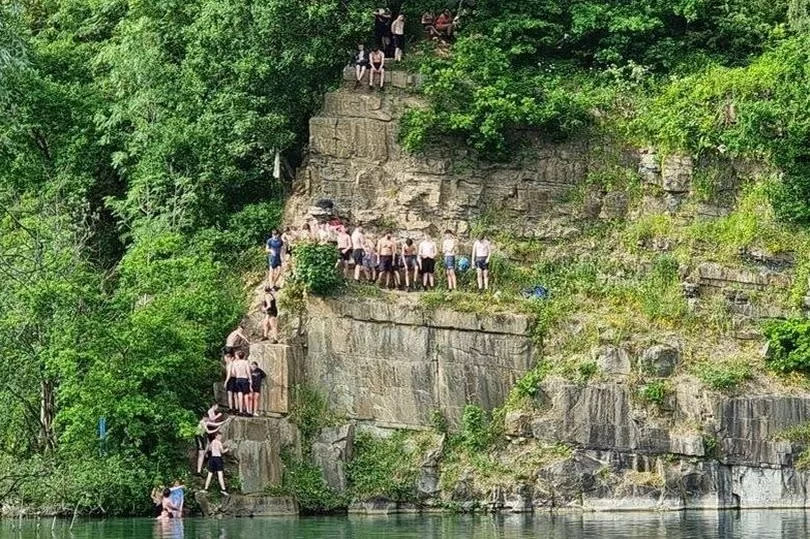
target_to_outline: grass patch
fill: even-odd
[[[723,361],[719,362],[705,361],[695,365],[692,370],[695,375],[705,384],[710,388],[721,391],[727,391],[735,388],[752,378],[754,372],[751,365],[738,361]]]
[[[668,382],[664,380],[655,380],[644,384],[639,388],[637,394],[640,400],[643,402],[660,406],[664,403],[666,399],[671,392],[671,388]]]

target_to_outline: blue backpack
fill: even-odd
[[[459,257],[458,261],[457,262],[457,269],[461,272],[467,271],[471,266],[470,261],[468,258],[464,257]]]
[[[536,285],[536,286],[524,289],[522,293],[525,298],[530,299],[544,299],[548,298],[549,294],[548,289],[540,285]]]

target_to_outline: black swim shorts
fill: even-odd
[[[221,456],[210,456],[208,463],[208,468],[209,472],[213,473],[222,472],[224,469],[224,465],[223,460]]]

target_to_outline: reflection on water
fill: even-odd
[[[778,510],[762,511],[741,511],[658,513],[581,513],[478,516],[399,515],[374,517],[346,516],[299,518],[194,519],[158,521],[147,519],[118,519],[77,521],[70,532],[70,520],[58,521],[51,535],[51,521],[23,520],[21,529],[18,520],[0,521],[0,537],[151,538],[239,539],[248,537],[303,538],[319,537],[339,539],[382,537],[397,539],[449,538],[530,538],[541,537],[565,539],[655,538],[684,539],[712,537],[731,538],[779,538],[810,537],[809,514],[802,510]]]

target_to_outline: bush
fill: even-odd
[[[292,393],[292,405],[289,417],[290,421],[297,426],[306,445],[322,428],[335,424],[335,417],[329,409],[327,401],[321,393],[307,385],[294,385]]]
[[[740,362],[711,362],[710,361],[696,365],[694,371],[697,377],[708,386],[716,390],[727,390],[733,388],[750,379],[753,375],[750,365]]]
[[[478,405],[469,404],[464,407],[462,418],[462,423],[460,437],[461,442],[464,447],[471,451],[480,451],[484,449],[491,443],[492,439],[487,413]]]
[[[335,264],[338,257],[336,249],[333,245],[312,243],[301,243],[296,245],[295,252],[295,260],[294,279],[304,284],[308,291],[320,296],[334,293],[343,283]]]
[[[766,363],[771,369],[784,373],[793,372],[810,373],[810,321],[802,319],[792,319],[776,322],[766,325],[764,332],[768,340],[768,354],[766,358]]]
[[[656,380],[645,384],[639,389],[638,394],[642,401],[658,405],[663,404],[670,390],[668,383],[663,380]]]
[[[325,482],[320,468],[306,460],[295,459],[286,452],[283,456],[285,467],[282,487],[284,492],[295,497],[299,504],[302,512],[310,514],[318,514],[331,512],[344,507],[348,504],[348,498],[338,493]]]
[[[376,437],[369,433],[363,432],[358,433],[355,438],[354,457],[348,468],[348,475],[354,499],[364,500],[376,497],[383,497],[397,501],[413,501],[415,497],[415,487],[422,455],[420,446],[409,439],[409,434],[403,431],[399,431],[387,438]]]

